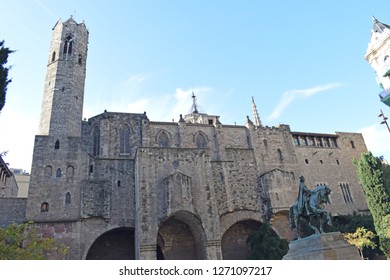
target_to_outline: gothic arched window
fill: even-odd
[[[130,128],[126,125],[124,125],[120,130],[120,153],[125,154],[129,154],[130,152]]]
[[[69,192],[67,192],[65,196],[65,204],[67,205],[71,204],[71,196]]]
[[[98,156],[100,153],[100,131],[99,127],[95,127],[93,131],[93,148],[92,155],[94,156]]]
[[[55,143],[54,149],[55,148],[57,151],[60,147],[60,143],[58,139]]]
[[[206,137],[202,132],[198,132],[195,137],[195,141],[197,148],[207,148],[207,146],[208,142]]]
[[[72,54],[72,48],[73,38],[70,36],[68,36],[65,41],[64,43],[63,54],[65,59],[66,59],[69,57],[67,56]]]
[[[159,147],[164,148],[169,148],[170,146],[170,139],[168,135],[165,131],[163,131],[159,134],[158,141]]]
[[[56,177],[61,177],[61,170],[59,167],[56,172]]]

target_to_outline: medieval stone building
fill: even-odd
[[[178,122],[161,122],[149,120],[146,114],[104,112],[82,122],[83,99],[88,45],[88,31],[84,23],[77,23],[71,18],[66,21],[58,21],[53,29],[45,83],[39,132],[35,139],[29,191],[26,209],[26,220],[35,222],[44,236],[52,236],[70,248],[68,259],[245,259],[250,252],[245,240],[265,221],[270,221],[274,232],[281,237],[292,241],[296,234],[289,229],[288,210],[297,197],[299,176],[303,175],[309,188],[324,183],[331,188],[331,203],[327,209],[334,215],[368,211],[353,161],[367,151],[362,134],[339,132],[332,134],[311,133],[291,131],[289,126],[268,127],[262,125],[253,100],[254,122],[248,118],[245,126],[221,124],[218,116],[198,112],[195,102],[191,113],[180,117]]]

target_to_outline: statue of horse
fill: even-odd
[[[311,190],[308,190],[303,202],[296,201],[290,208],[289,216],[290,226],[291,229],[297,228],[297,234],[299,239],[300,237],[299,229],[300,219],[303,218],[307,221],[309,226],[314,230],[315,234],[324,233],[323,226],[325,222],[332,227],[331,217],[329,213],[325,211],[325,204],[330,203],[329,199],[329,195],[332,191],[325,185],[320,185]],[[319,220],[319,228],[318,228],[312,224],[312,220]]]

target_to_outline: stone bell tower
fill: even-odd
[[[88,31],[84,23],[77,23],[72,17],[63,22],[59,20],[54,27],[50,47],[41,111],[41,115],[38,134],[35,138],[27,205],[27,219],[31,221],[39,221],[74,220],[80,217],[81,192],[80,183],[82,175],[86,173],[85,169],[88,164],[83,153],[81,136],[84,89],[86,74],[86,65],[88,38]]]
[[[78,24],[72,17],[64,22],[60,20],[54,25],[50,49],[41,110],[41,114],[38,135],[63,136],[81,136],[81,129],[83,105],[84,89],[86,73],[86,64],[88,44],[88,37],[89,33],[84,23]]]

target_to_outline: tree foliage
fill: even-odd
[[[381,249],[388,259],[390,259],[390,239],[386,234],[388,225],[386,217],[390,214],[390,198],[385,185],[382,159],[373,156],[371,152],[369,152],[361,155],[360,159],[354,162],[357,167],[357,173],[364,190],[368,207],[372,215],[376,232],[379,238],[380,247]]]
[[[288,241],[284,239],[279,238],[269,225],[269,223],[264,223],[260,226],[259,230],[248,238],[247,242],[250,246],[252,250],[252,254],[248,259],[259,260],[279,260],[283,258],[283,256],[287,254],[288,250]]]
[[[375,238],[375,234],[371,231],[367,230],[363,227],[358,227],[354,233],[347,233],[343,234],[343,235],[347,242],[357,247],[362,258],[363,258],[363,249],[367,247],[368,248],[370,248],[375,249],[377,245],[376,244],[372,239]]]
[[[64,246],[57,244],[53,238],[40,238],[32,223],[18,224],[20,225],[12,224],[5,228],[0,228],[0,260],[41,260],[46,259],[49,254],[57,254],[56,257],[67,255],[68,248]]]
[[[8,78],[8,73],[10,68],[5,66],[8,60],[8,55],[13,52],[13,51],[8,48],[4,47],[4,41],[0,41],[0,113],[3,108],[5,104],[7,87],[8,85],[11,81],[12,80]]]

